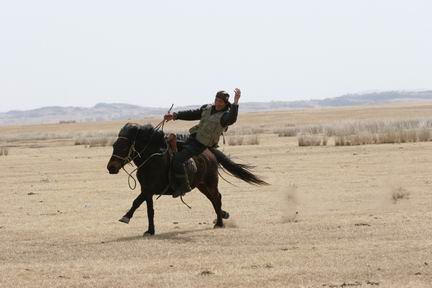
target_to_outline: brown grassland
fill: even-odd
[[[344,121],[424,119],[432,117],[432,103],[420,103],[357,108],[317,109],[242,114],[226,137],[258,137],[259,141],[221,145],[220,149],[232,156],[235,161],[256,165],[255,172],[272,185],[264,187],[255,187],[223,174],[233,185],[220,181],[224,209],[231,214],[225,229],[213,229],[214,212],[209,201],[197,189],[186,196],[185,201],[192,206],[191,211],[178,200],[167,196],[155,201],[156,236],[142,237],[147,227],[145,202],[128,225],[116,221],[127,211],[138,192],[129,190],[125,173],[109,175],[105,167],[113,149],[108,144],[125,122],[55,124],[0,127],[0,147],[6,147],[9,154],[0,156],[0,287],[319,287],[432,287],[432,142],[347,146],[335,146],[331,136],[326,146],[299,146],[297,136],[281,137],[274,131],[307,125],[335,125]],[[193,123],[179,121],[166,124],[165,130],[184,131]],[[106,137],[100,146],[78,145],[77,139]],[[142,119],[134,122],[157,124],[159,119]]]

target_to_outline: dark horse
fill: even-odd
[[[133,205],[120,221],[128,224],[137,208],[145,201],[147,202],[148,230],[143,234],[148,235],[155,235],[153,200],[153,195],[172,195],[173,191],[170,185],[170,169],[171,159],[166,138],[164,132],[154,128],[151,124],[143,125],[127,123],[120,131],[117,139],[113,145],[113,153],[108,163],[107,168],[110,174],[117,174],[121,168],[129,162],[133,161],[137,168],[137,177],[141,187],[141,194],[133,201]],[[191,188],[198,188],[211,202],[215,210],[217,216],[215,228],[224,227],[223,219],[229,219],[229,213],[222,209],[221,195],[218,189],[218,167],[221,166],[232,175],[251,184],[260,185],[268,184],[250,172],[251,166],[235,163],[218,149],[210,148],[194,158],[196,169],[189,169],[188,173]]]

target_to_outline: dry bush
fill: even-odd
[[[9,154],[9,148],[7,147],[0,147],[0,156],[8,156]]]
[[[378,135],[378,144],[391,144],[400,143],[399,138],[400,133],[398,133],[394,131],[388,131]]]
[[[396,189],[392,192],[392,200],[395,205],[399,200],[401,200],[405,199],[405,200],[409,199],[410,194],[407,190],[402,187],[400,187]]]
[[[362,133],[358,135],[342,136],[336,136],[335,139],[335,146],[347,146],[362,145],[373,144],[377,143],[377,136],[374,134]]]
[[[425,120],[366,120],[362,121],[349,121],[338,124],[326,125],[324,129],[327,136],[344,136],[353,135],[361,133],[377,134],[381,134],[389,132],[395,132],[403,130],[409,130],[421,128],[425,127],[429,128],[430,122]]]
[[[426,142],[431,140],[431,130],[428,128],[424,128],[426,127],[419,129],[418,129],[416,135],[418,139],[418,141],[422,142]]]
[[[263,134],[267,131],[263,128],[247,127],[239,127],[241,128],[230,129],[226,132],[224,134],[229,136],[240,135],[252,135]]]
[[[327,136],[324,135],[322,139],[322,146],[326,146],[328,141],[328,140]]]
[[[84,145],[90,147],[103,147],[112,145],[117,137],[117,133],[111,132],[89,132],[85,133],[80,133],[74,140],[74,144],[77,145]]]
[[[335,145],[338,146],[360,145],[373,144],[389,144],[415,142],[419,141],[423,142],[432,140],[432,135],[431,130],[432,120],[386,120],[370,120],[366,121],[352,121],[330,126],[326,126],[324,130],[326,136],[335,136]]]
[[[416,142],[418,137],[416,131],[414,130],[403,130],[399,131],[399,137],[400,143]]]
[[[84,145],[90,147],[101,147],[110,146],[114,144],[115,138],[105,137],[96,137],[94,138],[81,138],[75,139],[75,145]]]
[[[24,133],[18,133],[7,135],[2,135],[2,141],[9,142],[9,143],[26,141],[24,142],[33,142],[51,140],[73,140],[75,145],[89,145],[91,141],[102,144],[105,140],[102,138],[108,138],[107,144],[112,143],[111,139],[115,139],[117,136],[117,132],[95,131],[90,132],[71,132],[49,133],[36,132]]]
[[[232,136],[228,138],[228,145],[232,146],[251,145],[259,145],[259,139],[257,135],[253,135],[255,136],[246,137],[242,136]]]
[[[51,133],[35,132],[31,132],[29,133],[17,133],[9,135],[6,135],[2,137],[4,141],[11,142],[29,141],[30,142],[37,141],[54,140],[58,140],[71,139],[74,135],[70,133]]]
[[[112,145],[114,143],[114,139],[112,139],[105,137],[97,137],[99,138],[94,138],[90,140],[89,147],[104,147],[108,145]]]
[[[323,134],[325,130],[325,126],[321,125],[307,125],[309,126],[305,126],[300,129],[300,133],[303,134],[310,134],[312,135]]]
[[[248,146],[249,145],[259,145],[259,139],[257,135],[253,135],[255,136],[248,137],[246,142]]]
[[[322,144],[323,146],[327,144],[327,137],[325,136],[310,135],[306,135],[302,134],[297,136],[298,140],[298,145],[301,146],[319,146]]]
[[[286,128],[281,128],[273,130],[273,133],[277,134],[279,138],[280,137],[293,137],[298,135],[299,129],[298,129],[294,127],[290,127]]]
[[[74,145],[89,145],[89,140],[84,138],[78,138],[74,140]]]
[[[335,139],[335,146],[351,146],[353,142],[350,136],[336,136]]]
[[[228,145],[231,146],[238,146],[243,145],[244,137],[239,137],[235,136],[233,137],[229,137],[228,140]]]

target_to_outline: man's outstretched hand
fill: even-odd
[[[241,92],[239,88],[237,88],[233,91],[235,92],[234,100],[234,104],[238,104],[239,100],[241,96]]]
[[[164,115],[164,120],[167,122],[173,120],[175,120],[175,118],[173,114],[169,113],[168,113]]]

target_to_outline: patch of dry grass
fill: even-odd
[[[394,204],[401,200],[408,200],[410,196],[410,192],[406,190],[406,189],[402,187],[399,187],[393,191],[391,197]]]
[[[245,126],[243,127],[229,128],[227,132],[224,133],[225,135],[230,136],[249,135],[265,134],[266,130],[264,127],[258,127],[260,128],[254,127]]]
[[[294,127],[288,127],[286,128],[280,128],[273,130],[273,134],[274,133],[278,135],[278,137],[295,137],[299,133],[299,129]]]
[[[308,135],[302,134],[297,136],[298,142],[298,146],[304,147],[307,146],[326,146],[328,141],[328,140],[327,136],[323,135],[324,136],[318,135]]]
[[[254,135],[250,136],[232,136],[228,137],[228,145],[231,146],[251,145],[259,145],[260,143],[260,141],[258,135]]]
[[[409,143],[414,142],[423,142],[432,141],[432,120],[428,119],[416,119],[412,120],[374,120],[352,121],[346,121],[338,124],[316,125],[312,125],[300,127],[301,135],[307,135],[309,138],[305,141],[301,140],[302,143],[311,144],[310,146],[317,146],[318,139],[318,135],[325,135],[328,137],[334,137],[335,146],[347,146],[356,145],[379,144]]]
[[[7,147],[0,147],[0,156],[8,156],[9,154],[9,148]]]
[[[14,133],[7,135],[3,135],[1,140],[5,143],[9,143],[18,144],[22,142],[26,143],[35,142],[43,143],[44,141],[63,140],[69,140],[65,142],[61,142],[64,146],[66,142],[67,143],[72,143],[75,145],[85,145],[91,147],[101,147],[111,145],[117,136],[117,132],[111,132],[93,131],[83,132],[79,131],[75,132],[47,132],[33,131],[35,132],[19,133]]]
[[[94,138],[81,138],[75,139],[75,145],[83,145],[90,148],[95,147],[102,147],[114,145],[113,144],[116,138],[110,137],[96,137]]]

